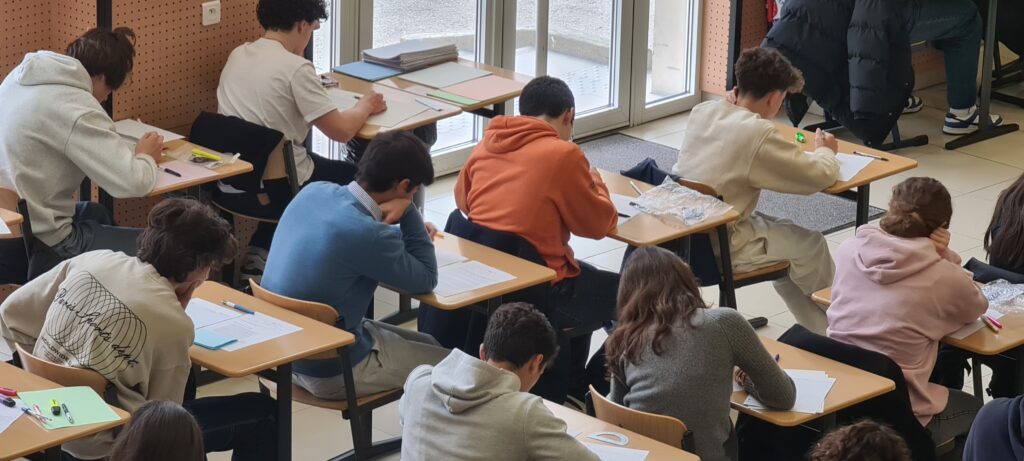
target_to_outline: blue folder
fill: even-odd
[[[395,76],[404,73],[400,70],[362,61],[356,61],[349,63],[333,67],[334,71],[360,79],[373,82]]]
[[[194,344],[201,347],[212,350],[217,350],[238,340],[230,338],[205,330],[196,330],[195,333]]]

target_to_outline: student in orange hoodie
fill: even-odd
[[[533,245],[549,267],[555,270],[553,309],[548,313],[556,329],[613,320],[619,274],[602,270],[575,259],[569,241],[571,234],[593,239],[602,239],[616,228],[617,214],[606,187],[597,171],[591,167],[583,152],[572,140],[575,111],[574,95],[564,81],[552,77],[542,76],[534,79],[525,87],[520,98],[520,116],[500,116],[493,119],[462,170],[455,188],[455,199],[458,207],[472,222],[493,230],[517,234]],[[587,335],[573,342],[571,351],[561,351],[573,354],[572,374],[574,379],[581,379],[591,336]],[[571,389],[571,395],[582,397],[583,387],[578,384]]]

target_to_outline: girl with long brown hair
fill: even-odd
[[[112,461],[201,461],[205,459],[202,433],[194,417],[180,405],[169,401],[154,400],[143,405],[133,413],[132,419],[127,428],[120,433],[107,460]]]
[[[1024,174],[1000,194],[989,225],[984,237],[984,248],[987,254],[991,265],[1020,274],[1024,274]]]
[[[747,320],[733,308],[708,309],[701,296],[697,282],[688,265],[672,252],[657,247],[638,249],[631,255],[622,272],[618,294],[618,325],[606,343],[607,364],[612,384],[609,399],[630,408],[675,417],[683,421],[694,434],[696,452],[704,461],[737,460],[737,442],[729,415],[734,367],[740,367],[734,377],[749,392],[770,408],[791,409],[795,399],[795,385],[765,349]]]

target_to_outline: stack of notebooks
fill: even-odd
[[[458,60],[458,50],[454,44],[434,45],[422,40],[410,40],[387,46],[362,51],[362,58],[366,62],[406,71],[418,69],[444,62]]]

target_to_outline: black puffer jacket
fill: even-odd
[[[788,0],[783,7],[780,17],[773,25],[762,46],[776,48],[803,72],[805,83],[804,92],[859,138],[871,144],[882,142],[900,115],[914,84],[907,18],[913,9],[911,0]]]

